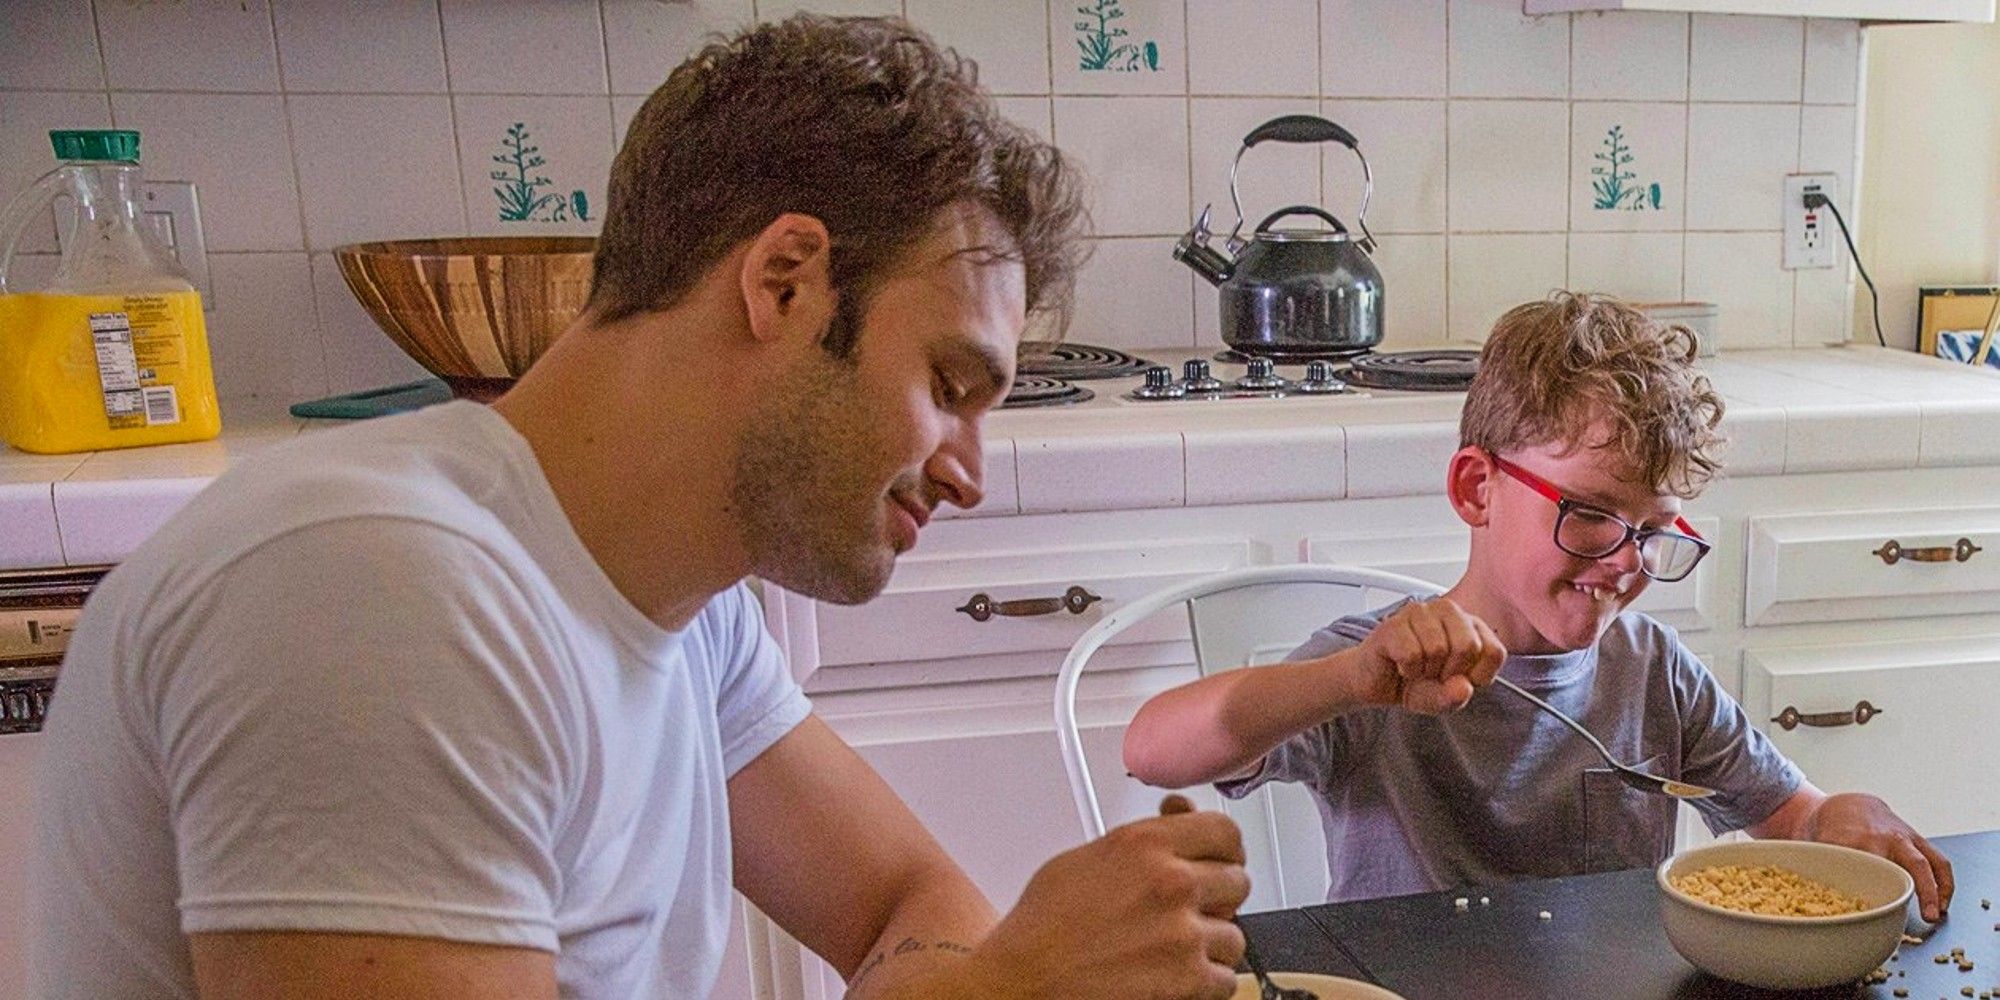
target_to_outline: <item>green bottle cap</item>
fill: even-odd
[[[50,130],[49,135],[57,158],[66,161],[104,161],[134,163],[139,162],[139,133],[134,130]]]

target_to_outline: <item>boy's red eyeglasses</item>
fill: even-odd
[[[1686,578],[1712,547],[1684,518],[1676,517],[1672,528],[1646,528],[1634,525],[1613,513],[1566,497],[1558,488],[1530,472],[1494,454],[1493,461],[1500,470],[1558,505],[1559,510],[1554,529],[1554,541],[1563,552],[1584,559],[1604,559],[1631,541],[1637,544],[1642,572],[1650,578],[1668,583]]]

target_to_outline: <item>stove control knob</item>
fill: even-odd
[[[1274,362],[1270,359],[1261,357],[1249,359],[1246,375],[1236,381],[1235,389],[1253,392],[1281,392],[1291,387],[1291,383],[1275,374]]]
[[[1130,393],[1133,399],[1150,401],[1176,399],[1184,396],[1187,390],[1175,381],[1172,369],[1165,366],[1154,366],[1147,369],[1144,374],[1144,384]]]
[[[1225,387],[1224,383],[1213,377],[1209,362],[1199,359],[1191,359],[1184,363],[1182,384],[1188,393],[1212,393],[1222,391]]]
[[[1335,376],[1335,368],[1331,363],[1321,360],[1315,360],[1308,363],[1305,378],[1294,384],[1294,391],[1306,394],[1331,394],[1347,391],[1347,384]]]

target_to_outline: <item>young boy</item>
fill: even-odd
[[[1237,798],[1272,780],[1300,781],[1315,790],[1327,837],[1333,901],[1653,865],[1671,853],[1677,801],[1620,784],[1588,745],[1551,717],[1509,693],[1482,691],[1499,673],[1583,722],[1622,762],[1719,792],[1695,804],[1713,831],[1844,844],[1886,857],[1912,873],[1925,920],[1939,919],[1954,891],[1949,863],[1876,797],[1820,792],[1776,749],[1669,628],[1627,608],[1653,580],[1684,579],[1710,548],[1679,514],[1714,474],[1722,401],[1691,365],[1696,345],[1685,329],[1660,327],[1627,305],[1582,295],[1560,294],[1512,309],[1495,326],[1462,413],[1461,446],[1448,464],[1448,500],[1472,533],[1464,576],[1440,599],[1402,602],[1331,623],[1279,665],[1221,673],[1160,694],[1142,707],[1125,736],[1126,767],[1143,782],[1176,788],[1210,781]]]

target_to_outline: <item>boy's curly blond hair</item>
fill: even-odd
[[[1717,430],[1723,411],[1723,401],[1692,365],[1698,348],[1694,335],[1684,327],[1657,323],[1623,301],[1560,291],[1545,300],[1516,306],[1497,322],[1482,352],[1461,418],[1461,446],[1477,446],[1495,454],[1558,442],[1568,451],[1578,447],[1607,447],[1625,459],[1631,472],[1660,492],[1690,499],[1700,493],[1720,469],[1712,452],[1723,439]]]

